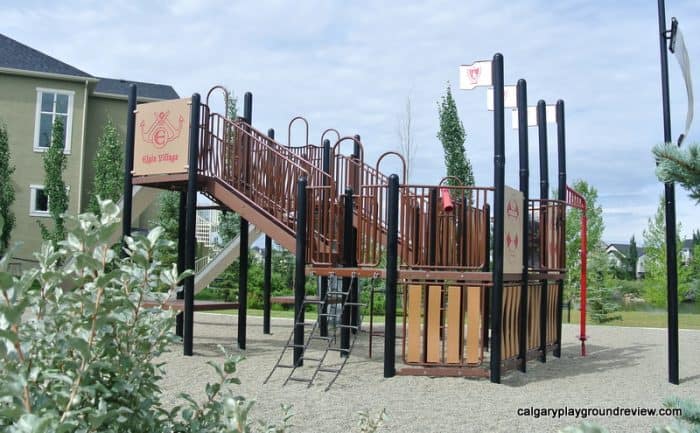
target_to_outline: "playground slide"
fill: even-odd
[[[229,266],[240,254],[240,235],[228,243],[221,252],[214,257],[202,270],[195,275],[194,289],[195,295],[205,288]],[[260,237],[265,234],[254,225],[249,225],[249,245],[251,245]]]
[[[139,185],[135,185],[133,188],[132,201],[132,222],[136,222],[150,204],[156,201],[158,196],[163,191],[154,188],[143,187]],[[122,233],[121,229],[114,232],[110,241],[113,243],[118,243]],[[123,197],[118,203],[119,209],[123,211]]]

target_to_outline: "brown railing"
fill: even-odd
[[[314,165],[240,120],[232,121],[219,114],[209,114],[205,105],[202,114],[209,119],[202,126],[203,136],[199,171],[206,176],[216,178],[245,196],[276,219],[278,223],[295,230],[296,226],[297,192],[297,182],[302,176],[306,177],[309,187],[328,186],[330,191],[335,191],[333,179]],[[335,198],[332,193],[327,199],[333,203]]]
[[[558,200],[530,199],[529,203],[530,239],[530,249],[529,266],[532,270],[562,272],[564,271],[565,237],[564,229],[565,203]]]
[[[400,238],[399,253],[403,267],[442,270],[481,271],[486,266],[488,254],[489,212],[488,197],[493,188],[481,187],[405,185],[400,187],[399,228]],[[451,208],[447,206],[448,196],[451,203]]]

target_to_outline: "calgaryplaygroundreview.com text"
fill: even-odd
[[[536,418],[559,418],[570,417],[580,419],[584,419],[590,417],[601,417],[624,416],[629,417],[674,416],[678,417],[682,416],[682,410],[679,408],[653,408],[639,407],[631,408],[627,407],[593,408],[578,408],[566,406],[562,408],[533,407],[517,408],[517,415]]]

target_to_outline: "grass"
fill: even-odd
[[[667,314],[661,311],[657,312],[641,311],[620,311],[613,314],[622,316],[622,320],[616,320],[599,325],[609,326],[636,327],[666,328],[667,324]],[[693,314],[681,313],[679,316],[679,328],[700,330],[700,314]],[[579,324],[579,311],[571,309],[571,323]],[[586,324],[595,325],[600,324],[594,323],[588,316]],[[563,310],[563,320],[566,324],[567,312]]]

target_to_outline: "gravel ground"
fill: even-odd
[[[323,392],[331,374],[327,374],[310,388],[302,383],[291,383],[282,388],[288,370],[278,370],[267,385],[262,382],[273,367],[291,330],[291,321],[281,319],[272,321],[272,335],[262,334],[262,318],[249,318],[247,351],[240,351],[235,344],[236,316],[195,313],[194,357],[182,357],[180,345],[160,359],[167,362],[166,373],[162,386],[166,402],[173,405],[179,392],[187,391],[202,399],[205,382],[215,380],[211,368],[204,363],[209,360],[222,361],[217,345],[221,344],[232,353],[244,352],[246,359],[240,366],[240,394],[258,401],[252,413],[254,419],[274,420],[281,417],[280,404],[293,404],[293,432],[356,432],[357,411],[366,410],[377,413],[384,407],[390,417],[382,431],[401,432],[555,432],[568,425],[577,424],[582,420],[572,417],[561,418],[517,416],[517,408],[635,408],[640,407],[659,408],[665,396],[700,397],[700,331],[680,330],[681,386],[667,383],[666,330],[616,327],[589,327],[588,357],[580,357],[576,326],[564,324],[562,358],[550,357],[546,365],[531,360],[526,374],[515,371],[506,373],[500,386],[483,379],[409,377],[383,378],[383,339],[375,338],[375,357],[368,359],[367,333],[362,333],[345,368],[329,392]],[[608,418],[592,417],[587,418],[605,426],[612,432],[650,432],[652,427],[669,423],[670,417],[617,416]],[[397,369],[403,366],[397,358]],[[328,356],[337,360],[337,353]]]

